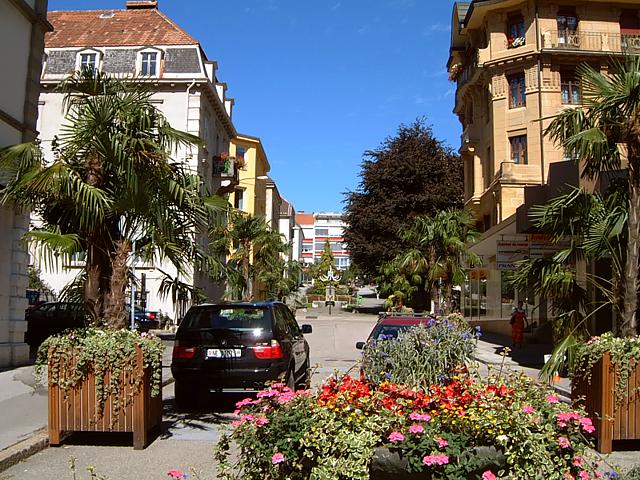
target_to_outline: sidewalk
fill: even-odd
[[[484,331],[482,336],[478,341],[475,357],[477,361],[485,365],[498,366],[503,365],[509,369],[521,371],[538,381],[540,371],[544,364],[544,355],[552,352],[552,344],[536,344],[530,343],[509,352],[507,356],[500,355],[504,348],[511,345],[511,340],[508,336],[496,334]],[[571,381],[567,378],[561,378],[552,386],[565,402],[570,402],[571,390]]]

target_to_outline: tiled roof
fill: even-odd
[[[131,46],[170,45],[196,45],[198,42],[157,9],[131,9],[129,10],[98,10],[52,11],[48,12],[48,19],[54,27],[54,31],[46,34],[45,39],[45,47],[50,48],[76,47]]]
[[[296,223],[300,225],[313,225],[314,223],[314,214],[296,213]]]

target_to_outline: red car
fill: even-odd
[[[421,324],[427,324],[436,320],[431,314],[385,314],[381,316],[371,332],[366,342],[361,341],[356,343],[356,348],[361,350],[370,341],[379,339],[396,338],[399,332]]]

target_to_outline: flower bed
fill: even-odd
[[[480,479],[511,478],[585,479],[602,477],[586,454],[594,428],[589,419],[560,402],[556,396],[524,376],[516,376],[484,382],[465,376],[453,378],[445,385],[434,385],[424,390],[384,382],[375,388],[364,382],[346,376],[330,379],[316,395],[308,391],[294,392],[279,384],[260,394],[257,399],[247,399],[238,403],[239,419],[230,435],[221,438],[216,455],[224,478],[263,479],[369,479],[371,461],[376,448],[385,447],[406,460],[407,472],[421,472],[423,478]],[[229,444],[234,440],[241,451],[237,464],[229,462]]]

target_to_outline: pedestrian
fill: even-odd
[[[527,321],[526,312],[523,307],[523,301],[518,301],[517,307],[514,307],[512,311],[510,322],[512,330],[512,342],[514,348],[518,346],[523,347],[524,333],[525,325]]]

